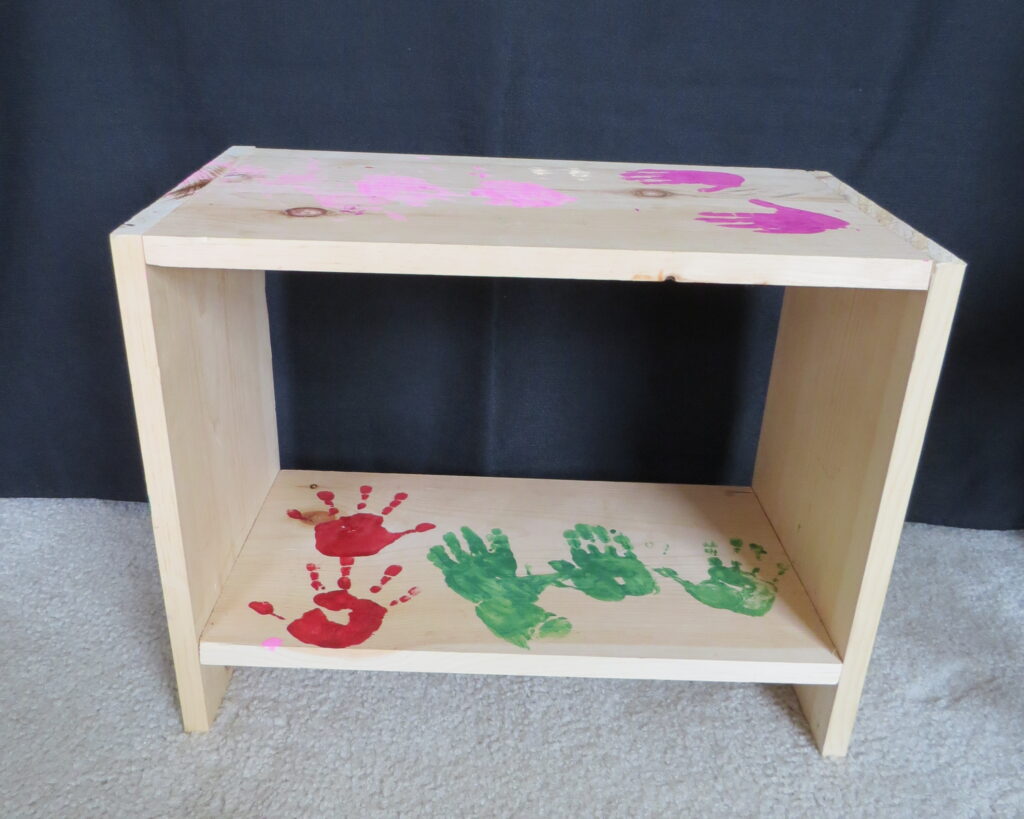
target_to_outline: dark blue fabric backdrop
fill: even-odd
[[[0,174],[0,494],[142,499],[144,491],[106,238],[112,228],[228,145],[815,168],[834,172],[971,263],[911,510],[913,519],[981,527],[1024,527],[1024,356],[1018,327],[1024,299],[1024,201],[1024,6],[1016,2],[965,0],[839,3],[661,2],[54,2],[2,3]],[[283,457],[288,466],[742,483],[749,478],[778,309],[778,291],[694,286],[274,274],[270,285]]]

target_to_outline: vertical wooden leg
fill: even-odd
[[[140,235],[123,229],[111,238],[118,292],[163,591],[184,726],[187,731],[208,731],[231,675],[228,668],[199,666],[198,640],[230,568],[279,469],[269,337],[263,271],[181,269],[146,266]]]
[[[797,686],[798,696],[823,755],[846,755],[894,559],[963,274],[963,263],[938,263],[928,292],[803,288],[787,287],[752,485],[844,662],[838,686]]]

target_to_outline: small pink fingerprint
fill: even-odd
[[[277,637],[273,637],[267,639],[262,642],[262,646],[268,651],[272,652],[282,645],[282,639]]]
[[[559,191],[535,183],[506,180],[486,180],[477,188],[470,191],[470,195],[487,199],[490,205],[529,208],[555,207],[575,201],[575,197],[569,196]]]

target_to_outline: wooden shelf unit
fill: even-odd
[[[965,265],[827,173],[787,170],[268,150],[235,147],[210,162],[111,234],[112,250],[183,719],[187,730],[209,729],[233,666],[247,665],[793,683],[823,754],[844,755],[847,749]],[[267,269],[784,285],[786,290],[752,488],[280,470],[263,272]]]

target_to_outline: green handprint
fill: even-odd
[[[540,593],[558,580],[558,575],[517,575],[518,566],[507,537],[500,529],[493,529],[486,537],[486,543],[473,529],[463,526],[461,532],[467,548],[463,548],[455,534],[450,532],[443,536],[444,544],[429,548],[427,559],[443,572],[447,585],[462,597],[477,604],[475,610],[478,617],[496,636],[523,648],[529,648],[530,639],[567,635],[571,630],[571,622],[535,605]]]
[[[788,570],[784,564],[778,562],[776,576],[769,580],[760,577],[760,566],[748,571],[741,568],[739,561],[732,561],[731,566],[725,566],[719,556],[716,543],[704,543],[704,551],[708,556],[709,578],[696,584],[681,578],[675,570],[670,568],[655,568],[655,572],[680,584],[692,596],[705,605],[751,616],[763,616],[770,610],[776,597],[778,579]],[[766,552],[759,544],[751,543],[747,546],[759,562]],[[737,555],[742,550],[743,540],[731,539],[730,544]]]
[[[606,601],[619,601],[628,596],[642,596],[658,592],[658,586],[649,570],[635,555],[631,541],[625,534],[603,528],[580,523],[562,534],[570,547],[572,562],[563,560],[548,562],[558,575],[560,586],[570,586],[595,599]],[[621,547],[621,554],[616,546]]]

